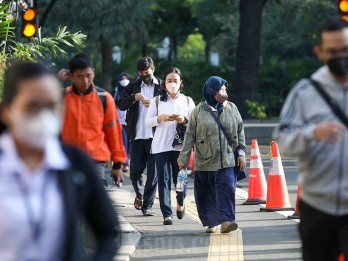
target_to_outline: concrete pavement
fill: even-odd
[[[125,244],[129,248],[128,257],[131,256],[131,260],[301,260],[300,243],[297,226],[298,222],[285,218],[290,213],[259,212],[260,206],[247,206],[242,204],[247,196],[247,178],[242,182],[243,188],[237,191],[236,208],[236,220],[241,229],[228,235],[217,234],[213,236],[206,234],[196,215],[195,204],[193,194],[193,179],[189,179],[188,196],[186,200],[186,215],[183,220],[178,220],[175,216],[175,199],[173,204],[174,225],[165,227],[162,223],[163,219],[160,212],[158,199],[155,202],[154,207],[155,217],[145,217],[133,207],[134,193],[128,177],[122,189],[109,192],[111,197],[115,200],[117,209],[125,222],[129,222],[134,228],[132,233],[141,235],[141,239],[135,239],[130,247],[131,241]],[[295,206],[297,187],[296,182],[297,170],[293,160],[283,159],[287,182],[292,205]],[[262,156],[265,172],[267,177],[269,164],[269,157]],[[267,155],[268,146],[260,146],[261,154]],[[126,258],[127,254],[123,250],[123,257],[117,258]]]

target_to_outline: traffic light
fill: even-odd
[[[36,35],[37,31],[37,12],[35,8],[28,8],[27,10],[23,12],[22,19],[22,35],[27,38],[30,38]]]
[[[348,21],[348,0],[339,0],[338,3],[339,14],[341,15],[342,19],[343,19],[347,21]]]

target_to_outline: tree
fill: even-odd
[[[13,20],[8,18],[12,15],[7,12],[8,6],[4,2],[0,2],[0,36],[1,40],[0,45],[2,49],[0,55],[0,101],[2,100],[3,94],[3,76],[6,69],[11,64],[18,61],[25,61],[38,62],[42,60],[47,63],[51,58],[66,54],[65,47],[84,47],[83,42],[87,36],[78,32],[71,34],[66,27],[59,27],[56,35],[52,37],[42,37],[40,28],[37,37],[32,37],[29,42],[23,43],[14,40],[14,33],[15,27],[11,26]]]
[[[253,101],[258,101],[259,62],[260,50],[260,38],[261,32],[262,12],[267,0],[239,0],[240,8],[240,26],[236,61],[235,93],[236,93],[235,101],[243,117],[248,116],[247,108],[245,102],[246,99]]]
[[[139,1],[137,0],[124,0],[116,2],[111,0],[101,0],[97,1],[87,0],[63,0],[58,2],[52,11],[52,15],[47,19],[50,23],[63,23],[68,25],[75,29],[80,30],[87,34],[89,43],[93,43],[97,42],[99,45],[102,63],[101,64],[103,76],[103,87],[106,89],[111,89],[113,68],[112,52],[112,48],[115,43],[124,41],[129,33],[143,29],[150,13],[148,0]],[[70,9],[70,13],[65,11]]]
[[[158,35],[162,38],[169,37],[171,41],[171,46],[168,58],[170,61],[173,56],[175,60],[177,53],[177,49],[178,45],[182,44],[186,41],[187,36],[193,32],[197,24],[195,19],[192,14],[191,10],[190,5],[187,1],[179,0],[174,0],[170,1],[164,0],[157,0],[153,9],[154,25],[153,23],[152,32]]]

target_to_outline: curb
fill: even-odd
[[[132,256],[133,256],[140,241],[142,236],[142,234],[133,227],[120,213],[117,208],[124,207],[128,205],[133,203],[128,201],[133,199],[130,196],[129,191],[120,189],[112,189],[108,190],[108,194],[114,205],[116,209],[117,216],[120,224],[120,228],[121,236],[119,240],[118,245],[117,254],[114,256],[113,261],[130,261]]]

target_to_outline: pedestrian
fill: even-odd
[[[182,168],[188,165],[191,150],[195,145],[195,151],[194,166],[195,170],[194,181],[194,194],[198,213],[203,226],[208,226],[206,233],[213,233],[218,231],[218,226],[221,225],[220,229],[223,234],[237,229],[238,225],[235,221],[235,194],[237,177],[237,173],[234,171],[235,161],[234,151],[237,151],[237,163],[242,171],[246,166],[245,153],[245,140],[243,122],[236,106],[231,102],[227,101],[228,97],[227,93],[228,85],[227,81],[217,76],[212,76],[205,83],[203,87],[203,96],[205,101],[196,106],[192,112],[189,121],[182,150],[179,156],[178,161],[179,167]],[[232,140],[233,145],[229,144],[228,140]],[[229,136],[225,136],[224,131]],[[216,121],[213,117],[217,117]]]
[[[162,83],[161,79],[154,76],[155,67],[153,60],[149,57],[142,57],[137,64],[137,68],[139,75],[138,79],[130,83],[125,89],[119,102],[119,108],[122,110],[127,110],[127,117],[126,121],[130,142],[130,156],[131,160],[130,171],[130,177],[136,196],[134,203],[135,209],[142,210],[143,216],[154,216],[152,209],[155,196],[157,184],[157,176],[155,166],[155,161],[154,156],[150,153],[153,136],[153,129],[145,126],[145,119],[151,99],[159,94],[160,87]],[[147,179],[144,187],[142,174],[147,166]]]
[[[348,164],[346,151],[348,147],[348,136],[347,127],[343,124],[337,111],[341,110],[343,118],[347,118],[348,100],[348,23],[337,16],[328,18],[321,23],[318,33],[318,44],[314,48],[315,54],[324,65],[312,74],[309,79],[301,79],[290,92],[282,108],[279,127],[274,131],[274,136],[278,141],[280,150],[283,154],[297,159],[299,171],[298,181],[302,188],[301,199],[299,203],[301,221],[299,227],[302,244],[303,261],[338,260],[339,252],[343,252],[348,259]],[[321,88],[329,97],[329,104],[319,92],[317,88]],[[332,110],[332,104],[336,104],[339,109]]]
[[[164,75],[164,82],[159,95],[152,99],[147,113],[145,122],[147,127],[156,127],[156,129],[152,143],[151,152],[155,157],[158,180],[159,198],[161,211],[164,219],[164,225],[173,225],[172,219],[171,198],[171,178],[176,187],[179,168],[177,161],[182,145],[184,139],[185,127],[188,121],[189,116],[195,105],[192,99],[182,93],[184,88],[181,71],[178,68],[172,67]],[[184,213],[184,199],[186,195],[185,189],[183,192],[176,192],[177,204],[177,217],[182,220]]]
[[[112,96],[103,89],[94,85],[94,67],[92,59],[86,54],[81,53],[74,56],[69,63],[69,77],[73,84],[65,89],[64,101],[65,109],[62,132],[62,142],[76,146],[89,154],[97,166],[98,172],[106,187],[108,186],[105,177],[105,172],[106,162],[111,159],[113,162],[111,177],[119,176],[121,164],[125,163],[127,159],[122,137],[122,126],[119,120],[116,107]]]
[[[123,144],[125,148],[126,152],[127,159],[122,168],[123,172],[128,172],[129,170],[129,163],[128,159],[129,149],[129,141],[127,129],[126,124],[126,116],[127,112],[125,111],[120,110],[118,104],[121,98],[121,95],[125,88],[130,82],[130,78],[127,73],[123,72],[117,76],[117,85],[115,88],[114,98],[116,105],[119,117],[119,120],[122,125],[122,130]]]
[[[97,248],[93,260],[112,260],[116,249],[115,239],[118,233],[115,228],[118,224],[112,205],[97,175],[95,166],[88,156],[76,149],[66,145],[62,145],[58,138],[62,114],[63,99],[61,90],[62,86],[56,75],[43,65],[31,63],[12,64],[5,74],[4,87],[4,95],[1,106],[0,163],[0,235],[0,260],[4,261],[23,260],[45,260],[56,261],[65,260],[69,261],[82,260],[87,260],[82,239],[80,224],[82,218],[88,221],[95,235]]]

